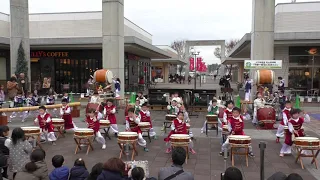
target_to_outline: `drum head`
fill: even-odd
[[[108,120],[99,120],[100,123],[110,123],[110,121]]]
[[[172,133],[171,138],[189,138],[189,135],[183,134],[173,134]]]
[[[217,115],[205,115],[208,117],[217,117]]]
[[[107,70],[106,75],[106,80],[109,81],[107,82],[111,84],[113,81],[113,73],[109,70]]]
[[[295,140],[309,141],[319,141],[319,138],[313,137],[296,137]]]
[[[284,129],[288,129],[288,126],[284,126]]]
[[[79,128],[75,129],[75,132],[93,132],[93,129],[87,128]]]
[[[21,127],[21,129],[26,130],[40,130],[40,128],[38,127]]]
[[[232,135],[228,137],[231,139],[251,139],[250,136],[240,135]]]
[[[118,136],[137,136],[139,135],[135,132],[119,132]]]
[[[228,125],[223,125],[223,127],[222,125],[223,129],[228,129]]]
[[[165,116],[172,117],[176,117],[176,115],[168,114]]]
[[[141,126],[146,125],[150,125],[150,123],[148,122],[140,122],[139,125],[143,125]]]
[[[59,122],[64,122],[64,119],[56,118],[52,118],[52,121]]]

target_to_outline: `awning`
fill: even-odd
[[[177,64],[181,64],[183,65],[188,64],[186,63],[182,60],[174,58],[170,58],[168,59],[151,59],[151,62],[160,62],[164,63]]]
[[[233,58],[227,57],[226,59],[222,60],[221,64],[227,65],[230,64],[230,65],[233,64],[244,63],[244,60],[250,60],[250,58]]]

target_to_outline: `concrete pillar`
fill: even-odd
[[[186,78],[188,78],[190,70],[189,71],[190,63],[190,47],[187,41],[186,40],[185,49],[186,56],[185,59],[186,57],[185,61],[186,63],[185,74]]]
[[[11,74],[15,73],[16,69],[16,65],[18,54],[18,50],[20,43],[21,42],[22,42],[25,53],[25,57],[28,62],[28,71],[27,76],[30,83],[31,78],[30,63],[30,52],[29,31],[29,19],[28,4],[28,0],[10,0],[10,28],[11,32],[10,43],[10,72]]]
[[[120,92],[121,97],[124,97],[124,56],[124,0],[102,0],[102,25],[103,47],[103,68],[106,69],[111,70],[116,77],[120,78],[121,82],[121,94]]]

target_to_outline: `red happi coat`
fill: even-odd
[[[182,121],[180,123],[178,119],[175,119],[172,123],[174,124],[175,130],[172,130],[167,137],[167,138],[164,139],[164,141],[169,142],[170,140],[171,135],[174,134],[188,134],[187,132],[187,128],[186,123]]]
[[[43,118],[39,115],[37,117],[39,125],[42,130],[43,131],[54,132],[54,126],[52,125],[52,121],[48,122],[45,122],[49,119],[47,118],[51,118],[50,114],[46,113]]]
[[[292,120],[294,119],[289,119],[288,123],[291,123],[293,127],[293,129],[297,131],[299,133],[297,134],[294,133],[295,138],[296,137],[304,137],[304,129],[303,131],[302,126],[304,122],[304,118],[299,117],[298,121]],[[285,144],[292,146],[291,145],[293,144],[292,138],[292,134],[289,130],[285,135]]]
[[[228,123],[228,119],[232,118],[233,114],[232,116],[232,111],[230,111],[226,108],[224,111],[224,112],[227,116],[227,121]],[[227,125],[223,122],[222,121],[222,126],[225,125]],[[223,114],[223,116],[224,116],[224,115]]]
[[[69,108],[70,112],[70,113],[65,113],[62,115],[62,119],[64,119],[64,127],[66,130],[71,129],[75,128],[74,127],[71,113],[71,109],[69,106],[66,106],[61,108],[65,108],[63,109],[68,110]]]
[[[288,120],[288,122],[291,117],[290,110],[284,109],[282,112],[286,114]],[[280,123],[281,125],[285,125],[283,118],[282,121]]]
[[[116,118],[115,114],[111,113],[112,110],[115,109],[115,106],[113,105],[109,107],[107,106],[104,107],[106,110],[105,118],[110,121],[110,124],[117,124],[116,119]]]
[[[92,119],[88,116],[87,115],[86,121],[88,124],[88,128],[89,128],[93,129],[95,133],[99,131],[100,127],[100,123],[96,115],[95,119],[96,117],[96,121],[93,121],[93,117]]]
[[[236,132],[235,133],[234,135],[245,135],[244,130],[243,132],[244,127],[244,123],[243,118],[244,117],[240,116],[240,119],[236,119],[233,117],[229,118],[228,121],[230,124],[232,131]]]
[[[141,118],[140,121],[143,122],[149,122],[150,124],[150,128],[152,128],[151,117],[146,115],[148,114],[147,113],[142,111],[140,111],[139,114]]]
[[[139,133],[143,133],[142,132],[140,128],[136,122],[130,120],[130,119],[127,115],[126,118],[126,122],[129,123],[130,130],[131,132],[135,132],[139,134]],[[136,118],[138,118],[137,116]]]

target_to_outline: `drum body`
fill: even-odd
[[[113,81],[112,82],[113,77],[113,73],[109,70],[103,69],[101,69],[94,72],[94,78],[93,78],[95,82],[98,82],[103,83],[108,82],[110,85]]]
[[[141,122],[137,125],[139,126],[141,131],[149,131],[150,129],[150,123],[148,122]]]
[[[24,132],[26,137],[27,136],[31,136],[40,135],[40,131],[41,132],[39,127],[21,127],[21,128]]]
[[[223,129],[222,134],[225,135],[229,135],[230,133],[228,129],[228,125],[223,125],[222,128]]]
[[[176,115],[168,114],[166,116],[166,120],[168,121],[172,121],[177,118]]]
[[[225,108],[223,108],[219,107],[219,111],[218,118],[223,118]]]
[[[218,116],[216,115],[206,115],[207,123],[218,123]]]
[[[77,138],[88,138],[94,136],[94,131],[93,129],[85,128],[77,128],[74,133],[74,137]]]
[[[245,146],[251,144],[251,138],[250,136],[240,135],[231,135],[227,138],[229,138],[229,143],[234,146]]]
[[[86,114],[87,114],[89,109],[94,109],[100,111],[98,112],[103,112],[103,108],[102,104],[99,108],[99,104],[95,103],[88,103],[86,107]]]
[[[296,137],[294,140],[295,145],[298,147],[303,148],[318,149],[320,146],[320,142],[319,138],[313,137]]]
[[[172,134],[170,137],[171,145],[174,146],[188,146],[190,140],[190,136],[185,134]]]
[[[255,76],[254,81],[255,81],[257,85],[264,84],[274,84],[275,75],[274,71],[265,69],[261,70],[258,70],[255,72]]]
[[[138,134],[135,132],[119,132],[118,137],[118,143],[124,143],[122,144],[128,143],[132,143],[137,141],[138,139]]]
[[[54,118],[52,118],[52,125],[55,127],[64,126],[64,119]]]
[[[270,106],[265,106],[267,107],[259,108],[257,111],[257,119],[259,123],[259,125],[264,127],[266,129],[272,129],[275,127],[273,126],[276,121],[276,112],[274,108]]]
[[[110,127],[110,121],[108,120],[99,120],[100,126],[100,128],[106,128]]]
[[[286,134],[290,133],[289,130],[288,126],[284,126],[284,134]]]

